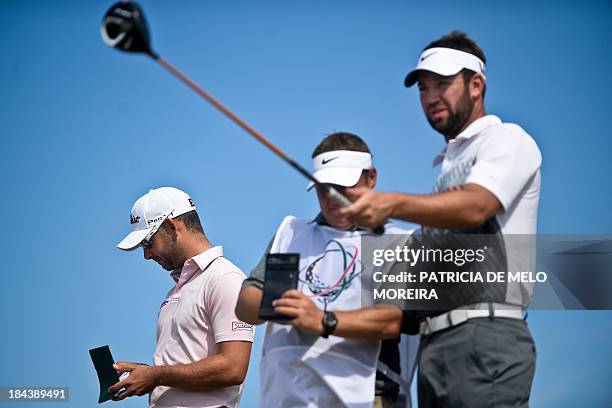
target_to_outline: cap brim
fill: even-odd
[[[463,67],[457,64],[442,64],[439,63],[435,64],[423,64],[417,68],[411,71],[406,77],[404,82],[406,87],[410,87],[414,85],[418,80],[419,73],[422,71],[428,71],[443,76],[451,76],[455,75],[461,71]]]
[[[362,173],[363,169],[355,167],[346,168],[334,167],[331,168],[321,169],[315,172],[313,176],[321,183],[325,183],[339,185],[345,187],[351,187],[357,184]],[[307,185],[307,190],[310,190],[316,184],[312,181]]]
[[[117,244],[117,248],[127,251],[130,251],[136,249],[154,227],[144,229],[136,230],[129,233],[122,241]]]

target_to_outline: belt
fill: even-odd
[[[492,319],[497,317],[521,320],[524,320],[524,312],[521,306],[498,303],[480,303],[461,307],[434,317],[427,317],[419,322],[419,333],[423,336],[427,336],[442,330],[459,325],[470,319],[488,317]]]

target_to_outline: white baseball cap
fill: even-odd
[[[444,76],[451,76],[457,74],[463,69],[468,69],[482,75],[486,79],[485,73],[486,69],[483,61],[475,55],[462,51],[454,49],[442,47],[437,47],[424,50],[420,56],[416,67],[405,77],[405,86],[410,87],[417,82],[419,72],[423,70],[432,72]]]
[[[194,202],[185,192],[173,187],[160,187],[162,188],[153,189],[138,199],[132,207],[130,219],[132,230],[117,246],[120,249],[128,251],[135,250],[144,239],[149,239],[159,228],[167,218],[175,218],[181,215],[196,209]]]
[[[372,168],[372,157],[370,153],[344,150],[338,150],[321,153],[313,158],[313,175],[319,182],[333,184],[348,187],[353,187],[359,181],[362,171]],[[308,185],[307,190],[311,189],[315,183],[311,181]]]

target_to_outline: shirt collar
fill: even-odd
[[[315,223],[319,225],[330,226],[330,225],[325,218],[322,213],[323,212],[319,212],[317,215],[310,223]]]
[[[223,256],[223,246],[215,246],[187,260],[184,264],[182,268],[172,271],[171,276],[177,284],[177,287],[184,285],[188,281],[199,271],[203,271],[216,259]]]
[[[487,115],[478,119],[473,122],[465,129],[445,146],[441,152],[434,158],[432,165],[434,167],[440,164],[444,160],[447,150],[449,143],[457,143],[462,140],[467,140],[480,133],[487,128],[492,126],[497,125],[502,123],[499,117],[492,115]]]

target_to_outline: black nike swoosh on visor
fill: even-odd
[[[332,158],[325,160],[327,159],[322,159],[321,164],[324,165],[334,160],[339,158],[339,156],[337,156]]]

